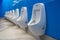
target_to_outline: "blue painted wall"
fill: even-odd
[[[5,12],[13,9],[15,10],[17,8],[21,9],[21,7],[26,6],[27,6],[28,10],[28,17],[29,15],[28,19],[30,20],[32,12],[32,8],[35,3],[43,2],[45,5],[46,11],[47,21],[46,19],[47,23],[47,27],[46,34],[57,39],[58,40],[60,40],[60,30],[59,32],[60,26],[60,20],[59,22],[60,18],[59,20],[60,14],[60,6],[59,1],[55,0],[23,0],[19,3],[14,6],[12,6],[13,2],[13,0],[3,0],[2,5],[1,3],[2,7],[0,8],[2,8],[1,12],[0,17],[4,17]]]
[[[60,40],[60,3],[59,5],[60,2],[56,0],[55,1],[44,4],[46,5],[46,7],[47,19],[47,29],[46,34],[48,34],[48,35],[53,37],[56,38],[58,39],[56,40]]]
[[[2,17],[2,14],[1,16],[2,12],[2,0],[0,0],[0,17]]]

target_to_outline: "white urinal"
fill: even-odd
[[[10,13],[9,17],[10,15],[11,17],[6,18],[9,20],[10,20],[14,18],[15,16],[15,10],[11,10]]]
[[[14,14],[12,13],[12,9],[11,11],[6,12],[5,16],[7,19],[12,18]]]
[[[17,10],[13,10],[12,13],[14,15],[10,15],[14,17],[10,18],[8,19],[12,22],[15,22],[13,21],[19,17],[19,9],[15,9]]]
[[[13,10],[13,14],[14,14],[12,19],[18,18],[19,16],[19,9],[15,9],[17,10]]]
[[[33,34],[35,36],[40,36],[44,34],[45,33],[46,25],[46,16],[45,11],[45,7],[43,3],[38,3],[33,6],[32,17],[29,23],[28,24],[28,28],[29,32]]]
[[[11,12],[12,11],[7,11],[6,13],[5,11],[5,17],[12,17],[10,16]]]
[[[5,17],[9,17],[10,13],[9,15],[9,11],[8,11],[6,12],[5,13]]]
[[[14,22],[21,27],[23,29],[25,29],[27,26],[28,19],[27,14],[27,7],[22,7],[21,10],[20,17]]]
[[[10,12],[9,10],[9,14],[8,17],[6,17],[9,21],[12,17],[13,19],[13,14],[14,16],[13,11],[12,9]]]

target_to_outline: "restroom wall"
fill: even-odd
[[[45,4],[46,12],[46,18],[47,24],[46,35],[48,35],[52,37],[58,39],[56,40],[60,40],[60,30],[59,32],[60,26],[60,20],[59,22],[60,18],[59,20],[60,14],[59,10],[60,12],[60,7],[59,9],[60,5],[59,7],[59,1],[55,0],[23,0],[14,6],[12,6],[13,4],[13,0],[3,0],[2,5],[1,3],[2,7],[0,8],[2,8],[0,16],[3,17],[4,17],[5,12],[11,10],[15,9],[14,10],[17,8],[21,9],[21,7],[26,6],[28,9],[28,21],[30,21],[32,12],[32,8],[35,3],[43,2]]]
[[[55,1],[44,4],[46,5],[46,9],[47,21],[47,29],[46,34],[47,34],[52,37],[58,39],[56,40],[60,40],[60,1],[56,0]]]
[[[2,16],[2,0],[0,0],[0,19]]]

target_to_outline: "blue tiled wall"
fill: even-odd
[[[57,39],[58,40],[60,40],[60,30],[59,32],[60,26],[60,18],[59,20],[60,14],[60,8],[59,1],[55,0],[23,0],[19,3],[14,6],[12,6],[13,2],[13,0],[3,0],[2,4],[1,2],[1,8],[3,9],[0,10],[1,14],[0,12],[0,17],[4,17],[5,12],[13,9],[15,10],[17,8],[21,9],[21,7],[26,6],[27,6],[28,10],[28,20],[30,20],[32,12],[32,8],[35,3],[43,2],[45,4],[46,12],[47,20],[46,18],[47,23],[47,27],[46,34]]]

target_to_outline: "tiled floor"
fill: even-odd
[[[0,28],[3,25],[3,27],[6,27],[5,29],[0,31],[0,40],[37,40],[34,37],[28,34],[26,32],[19,28],[18,28],[18,26],[14,25],[8,21],[6,20],[0,20]],[[6,26],[7,26],[7,27]]]

